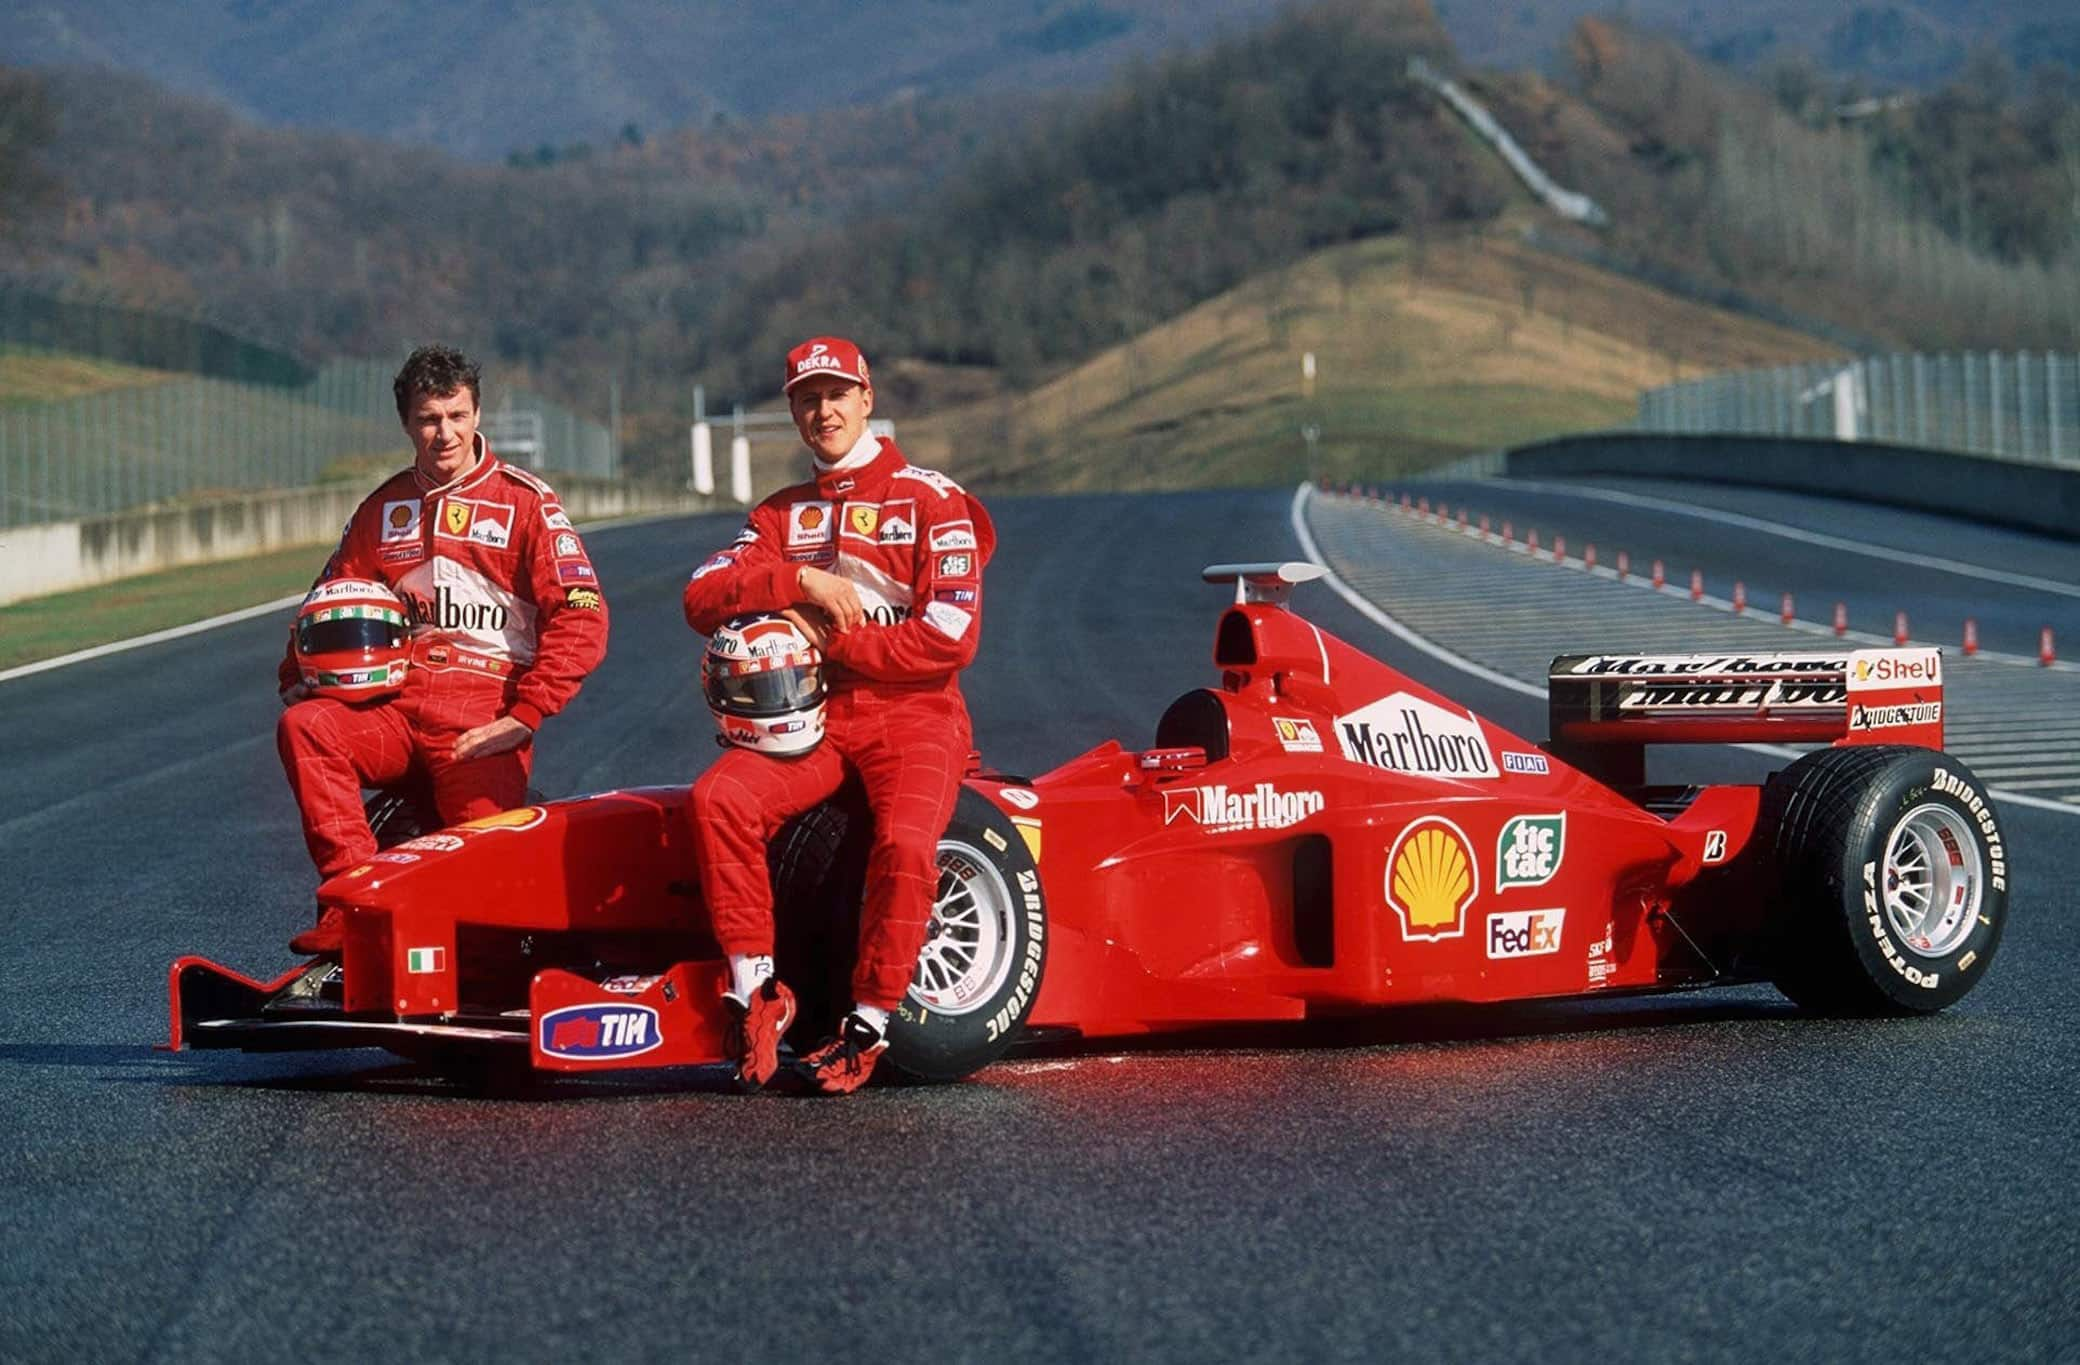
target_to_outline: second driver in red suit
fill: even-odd
[[[937,889],[937,843],[951,817],[970,748],[970,722],[955,676],[974,659],[980,632],[982,568],[995,546],[995,530],[980,503],[941,473],[912,466],[893,442],[866,430],[874,399],[867,363],[855,345],[841,338],[819,336],[788,353],[785,390],[799,435],[814,457],[813,478],[761,501],[734,542],[697,567],[683,594],[687,621],[705,635],[742,614],[780,612],[796,622],[823,653],[828,690],[824,742],[802,754],[783,756],[732,747],[694,784],[689,801],[702,890],[719,944],[730,958],[733,1048],[743,1089],[762,1087],[777,1071],[779,1037],[794,1013],[791,993],[773,975],[773,898],[766,857],[768,842],[786,820],[831,796],[850,775],[859,778],[874,825],[853,987],[855,1003],[835,1036],[803,1057],[800,1069],[815,1091],[844,1094],[864,1083],[885,1046],[887,1023],[913,978]]]
[[[394,381],[395,406],[414,448],[414,463],[379,486],[354,512],[318,581],[356,577],[384,582],[403,600],[410,627],[410,666],[398,695],[365,703],[308,695],[301,683],[293,640],[278,679],[286,708],[278,724],[278,748],[300,811],[306,845],[322,879],[347,871],[378,851],[363,810],[361,788],[399,782],[415,771],[428,780],[439,816],[452,825],[524,804],[533,739],[546,717],[564,708],[605,654],[608,612],[591,561],[552,488],[536,476],[498,460],[478,432],[480,371],[450,347],[430,346],[414,351]],[[336,908],[291,942],[294,950],[315,955],[340,950],[343,924]]]

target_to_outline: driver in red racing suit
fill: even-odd
[[[363,863],[378,851],[363,811],[361,788],[398,782],[416,767],[429,779],[439,816],[451,825],[523,804],[531,762],[531,741],[545,719],[567,704],[605,653],[609,618],[592,563],[553,490],[536,476],[498,460],[478,433],[479,369],[448,347],[426,347],[414,352],[394,382],[399,415],[415,446],[414,466],[391,477],[358,506],[318,581],[352,576],[386,582],[404,602],[411,625],[411,665],[400,694],[377,702],[354,703],[304,693],[292,647],[278,674],[285,708],[277,727],[278,748],[301,814],[304,838],[322,879]],[[292,939],[292,949],[311,955],[339,951],[341,913],[329,909],[316,927]]]
[[[950,820],[970,749],[970,723],[955,675],[974,658],[980,632],[981,570],[995,546],[995,530],[980,503],[943,474],[911,466],[894,444],[865,430],[874,397],[865,360],[850,341],[822,336],[790,352],[786,389],[799,434],[815,456],[813,480],[787,488],[758,504],[736,541],[697,567],[683,594],[687,620],[705,635],[739,614],[784,611],[824,651],[828,689],[823,743],[801,755],[782,757],[732,747],[692,786],[690,805],[702,891],[717,939],[730,960],[732,1029],[740,1086],[755,1090],[775,1074],[779,1036],[793,1017],[792,995],[772,976],[773,901],[766,844],[786,820],[825,799],[855,773],[863,786],[874,824],[853,986],[856,1005],[833,1038],[804,1056],[801,1067],[814,1090],[844,1094],[865,1082],[885,1044],[887,1020],[906,995],[923,944],[937,885],[937,843]]]

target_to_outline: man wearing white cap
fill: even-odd
[[[936,844],[951,816],[970,747],[970,723],[955,677],[975,656],[980,630],[981,569],[995,546],[994,528],[980,503],[943,474],[911,466],[894,443],[866,431],[875,398],[865,357],[848,339],[817,336],[788,353],[785,389],[799,434],[813,457],[813,478],[760,502],[733,543],[697,567],[683,594],[688,622],[705,635],[740,614],[784,612],[801,625],[828,665],[824,743],[787,757],[732,747],[694,784],[690,799],[703,896],[732,973],[727,995],[740,1085],[756,1090],[777,1072],[777,1044],[794,1016],[793,995],[773,975],[773,905],[765,848],[782,823],[831,796],[849,776],[860,780],[875,822],[853,984],[855,1004],[835,1035],[801,1059],[802,1074],[816,1092],[847,1093],[865,1083],[886,1043],[887,1022],[908,988],[926,932],[937,884]]]

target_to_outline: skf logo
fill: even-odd
[[[1495,913],[1488,916],[1486,955],[1490,960],[1554,954],[1559,951],[1565,912],[1564,908],[1543,910]]]
[[[546,1013],[540,1021],[538,1038],[542,1052],[553,1057],[578,1060],[597,1060],[635,1056],[658,1048],[662,1042],[657,1012],[649,1007],[616,1003],[566,1007]]]
[[[1404,939],[1433,941],[1464,936],[1466,911],[1478,894],[1478,876],[1472,845],[1457,825],[1440,817],[1424,817],[1405,827],[1389,852],[1386,875],[1386,898],[1400,920]]]

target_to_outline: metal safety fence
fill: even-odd
[[[1867,356],[1851,361],[1723,373],[1646,391],[1639,400],[1638,430],[1681,434],[1756,434],[1861,440],[1966,452],[2031,463],[2080,465],[2080,355],[2047,352],[1972,352],[1952,354],[1898,354]]]
[[[395,361],[329,363],[297,385],[242,383],[199,375],[172,374],[68,398],[0,404],[0,527],[82,519],[148,505],[204,500],[247,491],[370,478],[409,459],[409,445],[397,419],[391,388]],[[483,423],[493,446],[525,467],[609,478],[619,475],[619,449],[608,427],[536,395],[492,392]]]

